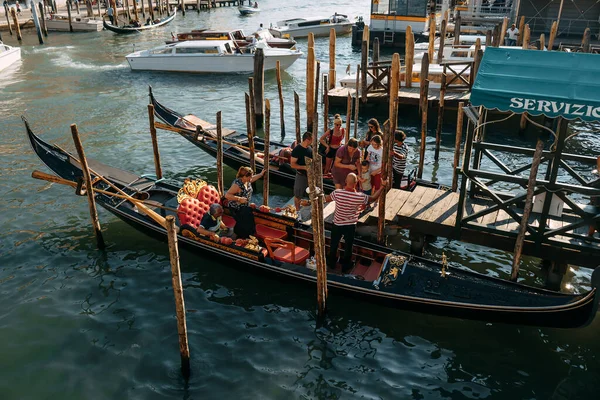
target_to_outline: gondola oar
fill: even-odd
[[[107,195],[128,200],[138,208],[142,212],[147,215],[166,229],[166,219],[149,208],[140,200],[134,198],[121,191],[121,195],[95,188],[91,188],[96,192]],[[76,188],[78,183],[68,180],[49,174],[36,170],[31,173],[33,178],[70,186]],[[111,183],[107,181],[101,176],[91,171],[93,174],[101,178],[114,187]],[[116,186],[115,189],[119,190]]]

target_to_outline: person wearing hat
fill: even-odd
[[[510,46],[516,46],[517,44],[517,38],[519,35],[519,30],[517,29],[515,24],[513,23],[510,28],[506,31],[507,37],[508,35],[507,41],[507,45]]]
[[[335,113],[334,120],[334,127],[323,134],[319,140],[320,144],[325,147],[325,153],[326,161],[325,168],[323,172],[324,175],[329,174],[331,171],[334,160],[335,159],[337,150],[341,147],[343,139],[345,138],[346,132],[342,125],[341,115]]]

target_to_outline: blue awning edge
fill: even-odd
[[[562,117],[569,120],[578,119],[585,121],[600,121],[600,56],[593,54],[550,51],[525,50],[518,48],[499,48],[487,47],[485,51],[473,86],[470,99],[473,106],[482,106],[487,109],[496,109],[503,112],[528,113],[535,116],[544,115],[551,118]]]

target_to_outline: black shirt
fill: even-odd
[[[210,214],[209,212],[206,212],[203,217],[200,224],[200,227],[213,232],[218,232],[220,228],[220,226],[221,218],[214,219]]]
[[[297,159],[297,164],[301,166],[306,166],[305,157],[308,157],[312,159],[312,149],[310,146],[306,148],[305,148],[301,145],[297,145],[292,151],[291,157]],[[297,170],[297,173],[301,175],[306,175],[306,170]]]

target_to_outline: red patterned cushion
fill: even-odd
[[[221,204],[221,198],[217,190],[214,186],[210,185],[206,185],[198,192],[197,199],[203,203],[209,205],[216,203]]]
[[[265,225],[257,224],[256,227],[256,236],[260,239],[270,238],[281,239],[285,239],[287,236],[287,232],[270,227]]]
[[[309,251],[301,247],[295,246],[294,248],[295,258],[292,257],[292,250],[287,248],[278,248],[273,251],[274,258],[277,260],[289,263],[293,263],[298,265],[303,264],[310,255]]]
[[[202,202],[197,199],[191,198],[185,198],[179,205],[177,214],[181,225],[190,225],[197,229],[199,227],[201,220],[203,216],[208,210],[211,203],[207,204]]]

